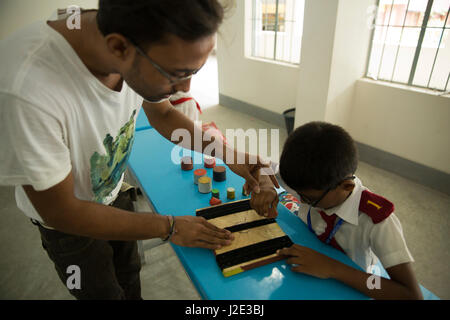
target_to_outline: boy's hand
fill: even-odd
[[[277,251],[277,255],[281,255],[290,256],[287,260],[287,264],[294,264],[291,270],[324,279],[332,278],[334,271],[336,267],[337,261],[307,247],[302,246],[295,244],[290,247],[281,249]]]
[[[252,192],[250,202],[251,207],[260,215],[269,218],[276,218],[278,214],[277,210],[277,206],[279,201],[278,195],[276,191],[273,187],[263,187],[260,189],[260,193],[256,193]]]

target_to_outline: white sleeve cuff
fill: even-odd
[[[401,264],[409,262],[414,262],[414,260],[412,256],[408,250],[401,250],[403,251],[399,251],[388,254],[382,257],[378,257],[382,264],[385,269]]]
[[[49,175],[46,180],[35,181],[31,181],[30,183],[36,191],[43,191],[49,189],[54,186],[61,182],[68,176],[71,171],[72,168],[70,164],[69,165],[65,170],[61,170],[61,171],[57,173],[53,173],[50,177]]]
[[[279,173],[279,163],[273,162],[271,162],[271,168],[274,173],[275,174]]]

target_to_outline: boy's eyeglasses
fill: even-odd
[[[137,44],[136,42],[131,39],[129,39],[130,41],[135,47],[139,54],[140,54],[146,58],[152,65],[154,67],[167,79],[168,79],[171,85],[173,85],[187,80],[193,77],[201,68],[201,66],[199,69],[195,70],[188,75],[189,76],[179,77],[172,75],[166,71],[149,57]]]
[[[297,194],[301,197],[300,198],[301,202],[305,203],[314,207],[329,193],[332,189],[332,187],[330,187],[316,200],[312,200],[305,196],[300,193]]]
[[[330,191],[334,189],[346,180],[353,180],[356,178],[353,174],[352,176],[347,177],[335,185],[330,187],[327,189],[325,191],[316,201],[312,200],[298,192],[297,193],[300,197],[301,202],[303,202],[307,204],[313,206],[311,207],[316,207],[320,202]]]

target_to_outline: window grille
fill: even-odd
[[[450,5],[450,0],[379,0],[372,38],[366,76],[374,79],[443,91],[449,91],[450,65],[450,21],[449,17]]]
[[[252,11],[251,18],[251,56],[259,58],[266,59],[293,64],[299,64],[300,60],[300,56],[301,38],[303,26],[303,22],[304,0],[249,0],[253,2],[251,6]]]

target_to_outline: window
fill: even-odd
[[[254,57],[295,64],[299,64],[300,60],[300,51],[303,22],[304,0],[247,0],[247,7],[251,14],[247,14],[248,22],[251,27],[251,42],[250,55]]]
[[[261,2],[262,12],[262,31],[270,31],[285,32],[285,11],[286,7],[285,4],[286,0],[281,0],[277,1],[273,0],[266,3]]]
[[[377,14],[375,22],[366,76],[377,80],[381,80],[444,91],[449,91],[450,63],[450,21],[449,16],[450,0],[379,0]]]

